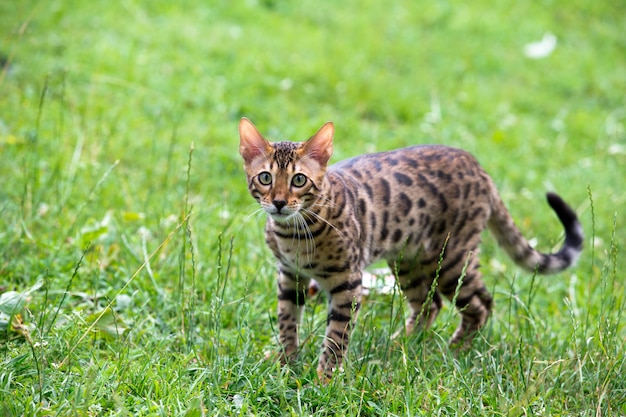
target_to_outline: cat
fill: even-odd
[[[565,229],[564,243],[557,253],[543,254],[532,248],[517,228],[502,201],[492,180],[472,155],[460,149],[439,145],[424,145],[359,156],[328,166],[333,150],[334,125],[328,121],[306,142],[268,142],[248,119],[244,118],[239,123],[240,154],[243,159],[249,192],[267,214],[265,240],[278,262],[278,315],[280,360],[284,364],[296,358],[298,350],[298,327],[309,284],[314,280],[329,296],[326,332],[317,369],[319,377],[327,381],[342,364],[361,303],[363,269],[375,261],[385,259],[394,273],[410,307],[404,330],[424,329],[431,325],[442,306],[442,296],[455,303],[462,319],[449,342],[454,347],[466,347],[490,315],[493,300],[481,278],[478,254],[482,231],[487,227],[514,262],[528,271],[543,274],[557,273],[573,265],[583,249],[583,231],[576,214],[557,194],[547,193],[547,200]]]

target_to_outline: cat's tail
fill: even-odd
[[[544,274],[557,273],[569,267],[575,263],[583,248],[583,234],[582,227],[575,212],[556,193],[547,193],[547,199],[549,204],[555,212],[563,225],[565,233],[565,238],[561,247],[557,252],[549,254],[542,253],[532,248],[515,225],[509,213],[499,196],[495,195],[492,202],[492,213],[488,223],[489,230],[493,233],[498,243],[518,265],[527,270]]]

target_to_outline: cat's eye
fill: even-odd
[[[261,172],[258,176],[258,181],[263,185],[270,185],[272,182],[272,175],[268,172]]]
[[[305,175],[301,174],[297,174],[292,178],[292,182],[293,186],[297,187],[301,187],[305,185],[307,180],[307,178]]]

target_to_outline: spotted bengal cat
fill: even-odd
[[[461,321],[450,342],[454,346],[465,346],[486,322],[492,306],[492,298],[485,287],[479,271],[478,248],[482,231],[487,227],[512,259],[526,270],[543,274],[557,273],[572,265],[580,254],[583,244],[582,228],[574,211],[555,193],[547,193],[547,200],[564,226],[565,238],[560,251],[547,255],[533,249],[519,231],[501,200],[493,182],[474,157],[463,150],[437,145],[415,146],[393,151],[363,155],[328,166],[333,149],[334,125],[328,122],[306,142],[267,142],[248,119],[243,118],[239,124],[240,148],[250,192],[267,214],[266,241],[278,262],[278,312],[280,356],[283,363],[296,358],[298,347],[298,326],[309,283],[313,280],[329,295],[327,326],[317,373],[327,380],[341,365],[361,302],[363,268],[382,258],[387,261],[410,305],[410,312],[405,325],[406,331],[427,327],[433,322],[442,306],[442,295],[454,302],[461,315]]]

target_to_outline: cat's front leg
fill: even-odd
[[[317,371],[320,378],[324,382],[328,381],[336,370],[340,369],[348,347],[351,331],[354,326],[360,306],[362,293],[362,274],[358,273],[348,273],[333,277],[327,281],[330,287],[327,291],[330,297],[328,311],[326,332],[321,355]]]
[[[294,360],[297,355],[299,342],[298,331],[302,310],[307,297],[307,288],[310,280],[297,274],[286,270],[280,269],[277,283],[278,289],[278,313],[279,341],[281,348],[279,355],[281,363],[285,364],[290,361]]]

